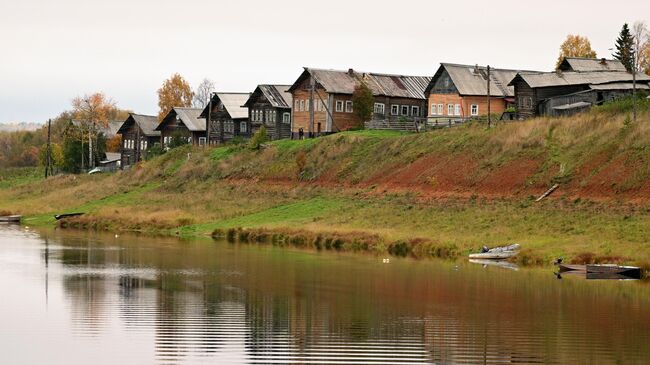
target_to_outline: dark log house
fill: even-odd
[[[250,96],[250,93],[230,93],[218,92],[213,94],[211,101],[200,113],[200,117],[205,119],[210,118],[210,144],[217,144],[232,140],[236,137],[240,137],[246,139],[252,135],[249,119],[248,108],[244,106]]]
[[[168,147],[173,138],[186,138],[188,143],[199,145],[205,144],[206,140],[206,120],[200,116],[202,110],[200,108],[180,107],[175,107],[166,115],[157,127],[156,130],[161,132],[161,142],[163,147]]]
[[[136,163],[145,158],[147,149],[155,144],[160,142],[161,133],[155,129],[159,125],[157,116],[140,115],[131,112],[128,118],[122,124],[117,133],[122,136],[122,141],[120,153],[121,157],[120,159],[122,168]]]
[[[267,135],[270,140],[277,140],[291,137],[291,112],[292,98],[288,90],[292,85],[259,85],[251,95],[244,105],[248,109],[251,128],[251,133],[255,133],[264,125],[267,130]]]

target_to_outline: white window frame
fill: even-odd
[[[283,114],[283,121],[281,121],[285,124],[290,124],[291,122],[291,114],[287,112],[286,112],[284,113]]]
[[[352,113],[353,111],[353,102],[349,100],[348,99],[345,103],[345,112],[348,113]]]
[[[393,116],[397,116],[399,115],[400,107],[398,104],[392,104],[391,107],[391,115]]]
[[[240,122],[240,133],[248,133],[247,128],[247,123],[245,121],[241,121],[243,122]]]
[[[304,106],[305,100],[300,100],[300,109],[298,110],[302,111],[300,112],[305,111],[304,108]]]
[[[207,141],[207,137],[199,137],[199,146],[201,146],[205,145]]]
[[[438,115],[444,115],[444,104],[438,104]]]
[[[437,115],[437,104],[431,104],[431,115]]]
[[[454,114],[454,104],[448,104],[447,107],[447,115],[449,116],[453,116]]]
[[[295,100],[295,104],[294,109],[295,111],[299,111],[299,100]]]
[[[455,104],[455,114],[456,116],[460,116],[461,114],[461,105],[459,104]]]
[[[400,115],[403,116],[408,116],[409,114],[409,106],[407,105],[401,105]]]
[[[343,112],[344,110],[344,102],[340,100],[337,100],[336,103],[336,112]]]
[[[479,112],[479,105],[477,104],[471,104],[470,110],[471,112],[471,116],[478,116]]]
[[[383,103],[375,103],[374,106],[374,113],[384,115],[385,113],[385,104]]]
[[[411,115],[415,117],[419,117],[420,115],[420,110],[419,106],[412,106],[411,109]]]

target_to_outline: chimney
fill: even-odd
[[[351,67],[348,71],[348,75],[352,76],[354,75],[354,71]]]
[[[601,63],[602,65],[606,65],[607,63],[607,62],[606,58],[601,58],[600,64]]]
[[[476,64],[474,69],[474,73],[475,75],[479,75],[480,72],[479,67],[479,66],[480,65]]]

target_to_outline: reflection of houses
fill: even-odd
[[[287,91],[291,85],[259,85],[251,95],[244,105],[248,108],[251,127],[251,132],[254,134],[263,124],[267,130],[267,135],[270,140],[276,140],[291,137],[291,111],[292,99],[291,94]]]
[[[619,60],[567,58],[561,64],[557,72],[531,73],[518,73],[508,85],[514,86],[518,113],[518,118],[522,119],[540,115],[569,115],[589,108],[593,106],[631,94],[633,87],[633,75],[627,72]],[[649,89],[650,77],[643,74],[637,74],[637,89]]]
[[[162,120],[155,130],[161,132],[161,141],[164,147],[168,147],[174,138],[179,138],[186,139],[187,143],[198,144],[205,144],[206,136],[206,119],[200,117],[201,112],[201,108],[179,107],[174,107]]]
[[[487,103],[488,89],[488,74],[487,67],[442,63],[426,89],[425,94],[428,100],[429,118],[462,119],[487,115],[488,111]],[[507,85],[519,71],[494,68],[490,68],[490,92],[490,112],[501,114],[508,108],[514,105],[514,88]]]
[[[231,140],[236,137],[247,138],[251,137],[251,129],[248,120],[248,108],[244,106],[250,96],[250,93],[232,93],[218,92],[212,95],[211,101],[200,113],[200,117],[205,119],[209,118],[211,120],[210,127],[210,144],[222,143]]]
[[[426,116],[424,91],[430,80],[428,77],[379,74],[358,72],[351,69],[347,71],[326,70],[309,68],[305,68],[303,73],[289,89],[293,99],[292,133],[294,137],[304,133],[305,136],[332,133],[347,130],[361,126],[361,122],[355,113],[352,98],[355,88],[363,82],[369,87],[375,97],[374,116],[369,126],[373,128],[373,123],[382,124],[404,120],[413,120]]]
[[[128,118],[122,124],[117,133],[122,136],[121,153],[121,166],[125,167],[136,163],[145,157],[147,149],[155,144],[160,142],[161,133],[155,129],[159,124],[156,116],[141,115],[133,113],[130,113]]]

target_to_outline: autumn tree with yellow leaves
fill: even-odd
[[[176,73],[168,79],[164,81],[160,89],[157,91],[159,99],[158,105],[159,109],[158,117],[160,121],[175,107],[192,107],[193,93],[189,84],[180,74]]]
[[[560,54],[558,60],[556,64],[557,69],[565,58],[570,57],[597,58],[596,53],[591,47],[590,41],[585,37],[579,35],[575,35],[569,34],[560,47]]]

